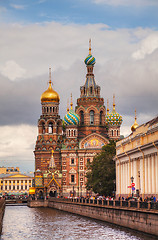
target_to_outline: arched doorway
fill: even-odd
[[[54,191],[50,191],[49,194],[50,197],[56,197],[57,195],[57,191],[56,190]]]

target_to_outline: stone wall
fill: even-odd
[[[42,201],[44,200],[35,200],[31,201],[33,200],[28,200],[27,205],[29,207],[33,208],[44,207],[48,207],[48,200]]]
[[[5,208],[5,199],[0,199],[0,234],[1,236],[2,229],[3,219]]]
[[[126,208],[110,207],[98,205],[92,205],[80,203],[74,203],[66,201],[59,200],[57,199],[51,199],[48,203],[48,207],[49,207],[69,212],[96,219],[108,222],[119,225],[125,227],[140,231],[150,234],[158,236],[158,211],[139,210]]]

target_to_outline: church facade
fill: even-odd
[[[115,111],[115,98],[113,98],[113,109],[110,114],[108,105],[107,110],[104,104],[104,100],[100,94],[100,86],[97,85],[95,80],[94,71],[95,58],[91,55],[91,42],[89,45],[89,54],[85,60],[87,71],[85,83],[84,85],[80,87],[80,96],[77,100],[77,105],[73,111],[72,96],[71,99],[70,110],[67,106],[67,112],[63,120],[60,118],[59,111],[59,106],[60,98],[57,92],[52,88],[51,77],[51,70],[49,77],[49,87],[41,96],[42,113],[38,122],[38,134],[34,153],[35,155],[35,180],[36,196],[54,196],[61,195],[66,197],[73,196],[80,196],[89,194],[86,189],[86,181],[87,163],[92,162],[95,155],[99,153],[104,145],[108,144],[110,139],[117,140],[120,138],[120,128],[122,121],[122,117]]]

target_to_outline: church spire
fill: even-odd
[[[115,111],[115,94],[113,94],[113,111]]]
[[[51,81],[51,68],[49,68],[49,84],[53,83]]]
[[[70,102],[71,110],[73,109],[72,95],[72,92],[71,94],[71,104]]]
[[[109,113],[109,100],[107,98],[107,116]]]
[[[89,39],[89,55],[91,55],[91,39]]]

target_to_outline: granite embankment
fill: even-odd
[[[135,204],[127,202],[127,204],[123,207],[121,202],[120,206],[116,206],[116,202],[112,206],[107,202],[103,201],[89,202],[89,203],[81,201],[82,202],[70,200],[72,201],[61,199],[52,198],[46,201],[28,201],[28,207],[48,207],[53,208],[72,213],[77,214],[88,217],[104,221],[114,224],[129,228],[149,234],[156,236],[158,236],[158,210],[155,209],[151,209],[151,204],[148,204],[148,208],[141,208],[141,204]]]
[[[3,199],[0,199],[0,235],[2,231],[3,218],[5,209],[5,199],[1,198]]]

